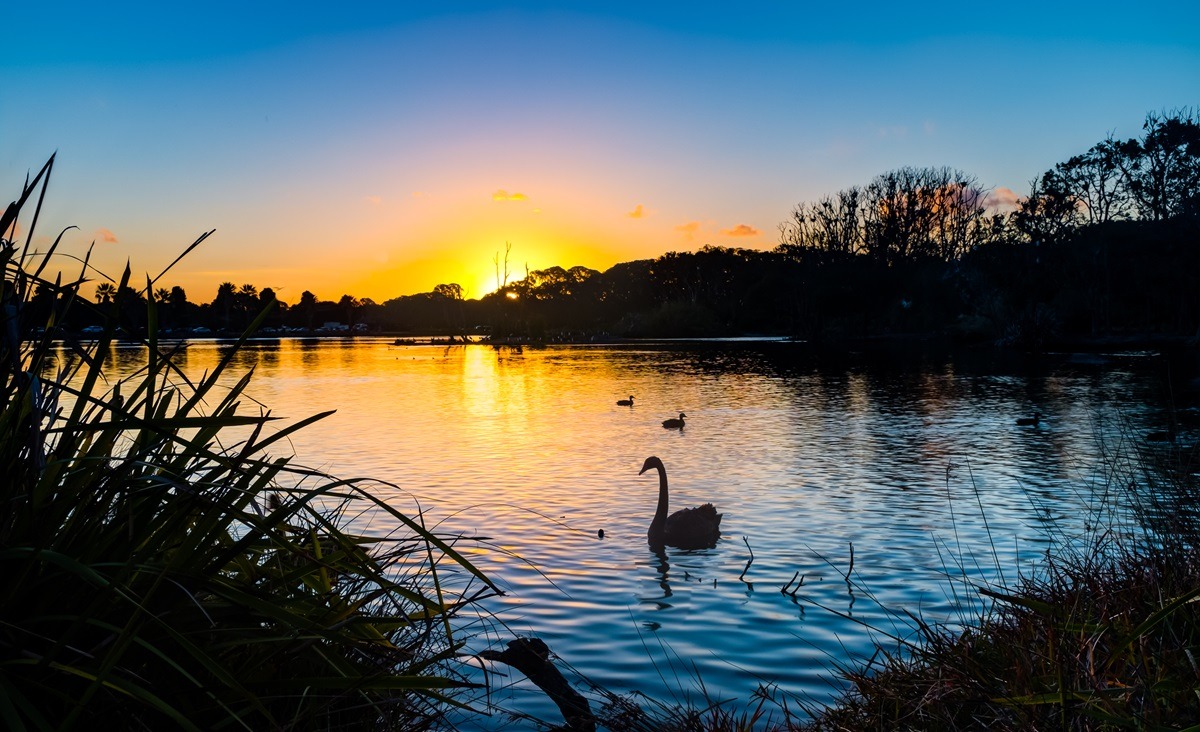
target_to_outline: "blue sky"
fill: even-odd
[[[1024,191],[1031,177],[1111,133],[1134,137],[1147,111],[1200,103],[1200,12],[1194,3],[1008,5],[597,3],[204,4],[182,10],[169,4],[24,4],[4,14],[19,29],[0,52],[0,170],[13,198],[26,172],[59,151],[43,235],[78,224],[77,249],[96,239],[97,262],[110,273],[132,258],[135,272],[159,269],[200,232],[215,227],[218,234],[183,264],[176,277],[194,300],[209,300],[221,280],[275,287],[293,302],[305,288],[332,300],[344,293],[383,299],[459,280],[474,297],[489,289],[493,253],[511,241],[515,269],[581,264],[602,269],[616,262],[711,244],[770,248],[791,206],[903,165],[952,165],[976,176],[982,185]]]

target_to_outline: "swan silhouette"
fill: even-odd
[[[664,463],[657,457],[648,457],[638,475],[643,474],[651,469],[657,469],[659,477],[659,497],[656,512],[647,533],[648,543],[653,547],[670,546],[683,549],[708,548],[714,547],[720,535],[719,527],[722,516],[710,502],[695,508],[682,509],[668,516],[668,485]]]
[[[1033,417],[1025,418],[1019,418],[1015,421],[1018,426],[1037,426],[1040,421],[1040,413],[1035,413]]]
[[[685,425],[684,418],[687,416],[681,412],[678,419],[672,418],[662,422],[662,427],[669,429],[682,429]]]
[[[615,403],[619,406],[633,406],[634,396],[630,395],[628,399],[619,400]]]

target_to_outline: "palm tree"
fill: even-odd
[[[95,295],[97,303],[104,304],[111,302],[115,299],[117,292],[117,288],[113,283],[103,282],[97,285]]]
[[[219,285],[217,294],[213,302],[214,308],[220,310],[223,316],[224,326],[227,330],[230,325],[230,315],[236,299],[236,286],[231,282],[226,281]]]
[[[165,288],[157,288],[153,294],[155,302],[162,304],[169,303],[171,294],[169,290]]]

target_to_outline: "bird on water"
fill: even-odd
[[[616,404],[619,406],[628,406],[632,407],[634,400],[634,396],[630,395],[628,399],[622,399],[617,401]]]
[[[657,469],[659,478],[659,497],[656,511],[647,533],[648,543],[653,547],[670,546],[683,549],[712,548],[720,536],[719,528],[722,516],[711,503],[692,508],[682,509],[668,516],[669,496],[668,483],[664,464],[657,456],[647,458],[639,474],[643,474],[649,470]]]
[[[681,412],[678,419],[672,418],[673,419],[668,419],[662,422],[662,427],[669,429],[682,429],[685,425],[684,418],[687,416]]]
[[[1035,413],[1033,417],[1024,417],[1016,419],[1016,424],[1019,426],[1037,426],[1040,421],[1040,413]]]

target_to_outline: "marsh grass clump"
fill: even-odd
[[[362,481],[338,480],[271,454],[295,431],[329,413],[280,428],[268,411],[242,409],[250,374],[232,379],[225,371],[241,340],[210,373],[195,381],[174,365],[174,350],[159,342],[152,278],[140,297],[145,319],[135,326],[125,321],[130,302],[96,306],[77,294],[84,277],[69,281],[44,275],[59,241],[40,254],[29,249],[53,163],[52,157],[0,218],[0,264],[4,271],[0,321],[0,556],[7,571],[0,587],[0,725],[7,729],[423,729],[436,724],[467,682],[455,659],[462,645],[454,619],[496,588],[456,550],[413,518],[375,498]],[[146,352],[146,364],[131,377],[110,383],[104,366],[114,338],[121,330],[125,339],[137,337]],[[100,308],[105,330],[92,342],[76,341],[57,327],[71,308]],[[371,511],[384,513],[398,530],[385,537],[351,531],[354,518]],[[116,291],[130,291],[128,267]]]

